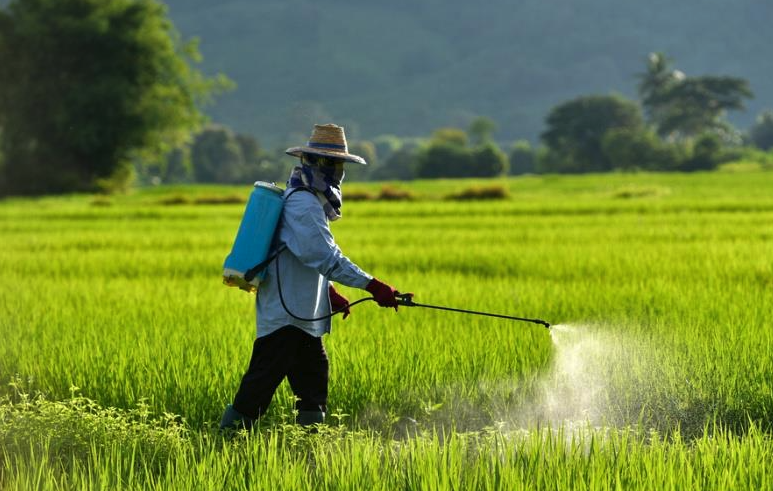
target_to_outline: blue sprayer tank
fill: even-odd
[[[280,218],[283,206],[283,190],[273,184],[261,181],[257,181],[247,203],[239,228],[230,253],[225,260],[223,268],[223,281],[226,285],[239,287],[243,290],[251,292],[257,291],[259,283],[266,276],[263,270],[249,282],[244,278],[246,272],[267,259],[275,231]]]

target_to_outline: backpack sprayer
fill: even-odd
[[[285,311],[293,318],[307,322],[311,322],[326,319],[343,312],[346,308],[332,311],[330,314],[316,318],[303,318],[295,315],[287,308],[282,294],[279,270],[279,253],[283,252],[284,246],[269,257],[270,247],[276,230],[285,200],[282,189],[271,183],[257,181],[250,196],[231,251],[224,262],[223,279],[224,284],[237,287],[248,292],[257,292],[260,283],[265,277],[266,266],[276,258],[277,285],[280,301]],[[396,293],[398,306],[418,307],[532,323],[541,325],[549,329],[551,325],[544,320],[518,317],[413,302],[413,293]],[[350,303],[347,308],[368,301],[375,301],[374,297],[366,297]],[[309,190],[306,188],[297,188],[288,195],[300,190]]]

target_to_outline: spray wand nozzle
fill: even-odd
[[[462,313],[494,317],[539,324],[550,330],[550,324],[543,320],[518,317],[482,312],[446,307],[423,304],[417,303],[413,301],[413,293],[408,293],[402,294],[398,292],[395,295],[398,305],[409,307],[420,307],[457,312]]]

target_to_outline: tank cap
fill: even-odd
[[[278,194],[283,194],[284,190],[273,183],[271,183],[263,181],[257,181],[254,183],[254,187],[258,188],[259,187],[267,189],[274,192]]]

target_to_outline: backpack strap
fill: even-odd
[[[282,244],[275,253],[271,255],[265,260],[246,271],[243,278],[248,282],[250,282],[280,254],[287,248],[287,244]],[[290,191],[284,198],[285,201],[298,191],[306,191],[316,195],[315,191],[312,188],[304,186],[299,186]]]
[[[316,193],[312,188],[305,186],[298,186],[300,187],[296,187],[291,191],[290,191],[284,199],[286,200],[290,198],[295,192],[300,191],[306,191],[316,195]]]

